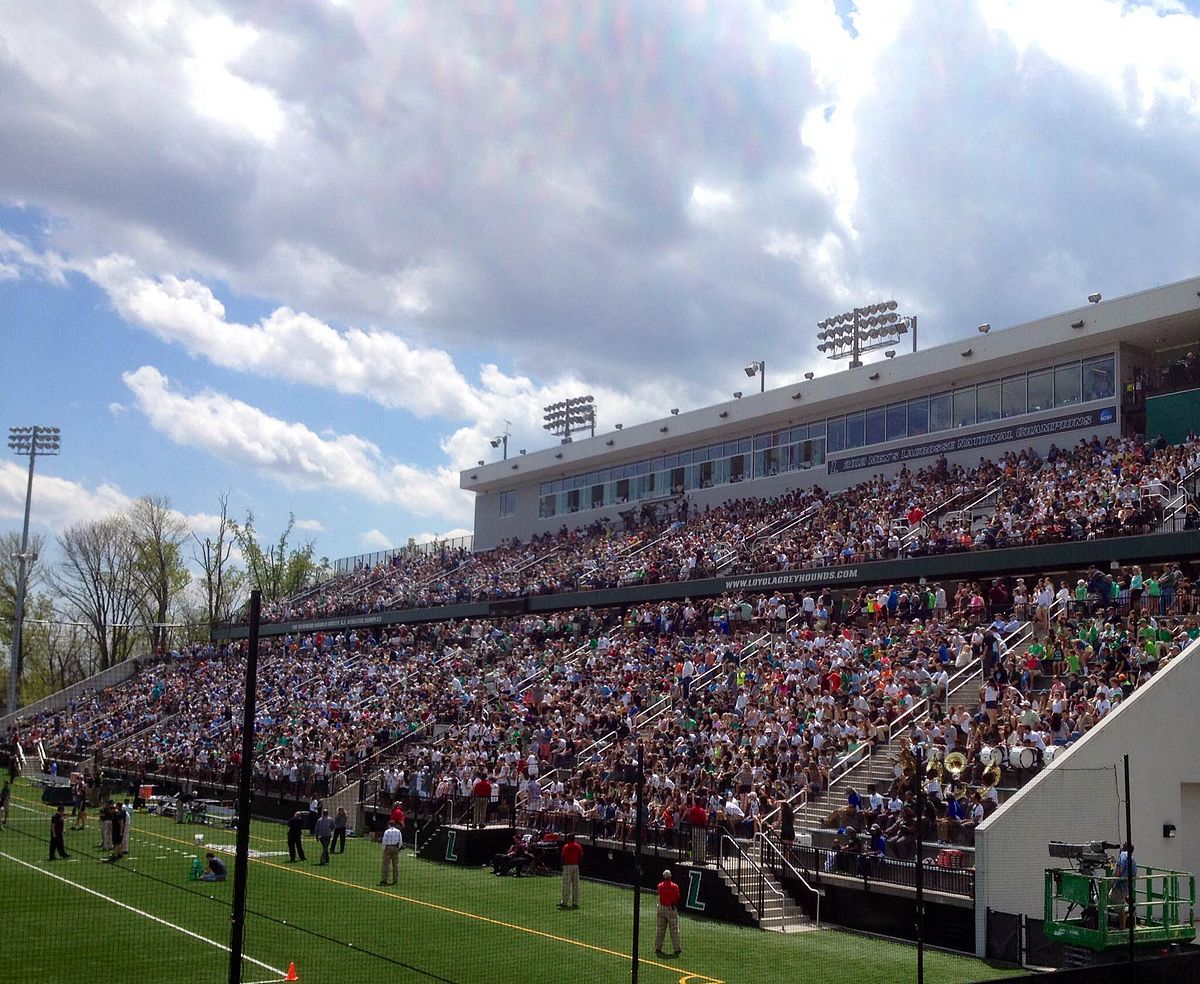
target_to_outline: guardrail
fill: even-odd
[[[787,900],[785,893],[775,887],[762,867],[747,855],[732,837],[723,834],[719,843],[718,866],[734,881],[738,895],[744,896],[760,922],[765,916],[767,899],[778,899],[781,904]],[[751,882],[751,891],[746,890],[746,880]],[[781,919],[784,911],[781,906]]]
[[[819,889],[813,887],[803,873],[795,867],[792,861],[780,846],[773,842],[768,833],[758,832],[754,836],[754,841],[758,845],[760,863],[767,867],[777,863],[782,873],[784,871],[802,884],[805,889],[815,897],[815,911],[814,924],[819,926],[820,920],[820,905],[822,893]]]

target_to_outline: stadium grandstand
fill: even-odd
[[[632,779],[639,748],[644,756],[646,850],[669,860],[693,892],[688,905],[773,930],[830,922],[904,937],[921,884],[930,941],[979,956],[1005,956],[998,919],[1041,924],[1046,842],[1128,838],[1121,797],[1128,795],[1141,864],[1158,869],[1200,870],[1200,780],[1186,750],[1200,737],[1190,705],[1199,673],[1200,421],[1200,278],[1059,314],[1023,325],[558,446],[463,472],[461,485],[477,494],[474,540],[340,561],[331,580],[265,609],[258,666],[255,771],[259,808],[285,819],[313,797],[347,810],[356,831],[380,830],[397,801],[415,818],[408,835],[428,857],[479,862],[518,827],[553,843],[569,833],[607,854],[583,873],[630,883],[638,806]],[[116,775],[135,785],[228,797],[238,778],[247,625],[232,625],[211,640],[144,664],[127,680],[44,701],[6,722],[31,770]],[[1134,785],[1122,794],[1114,768],[1125,752],[1134,764]],[[1028,934],[1047,965],[1063,954]]]

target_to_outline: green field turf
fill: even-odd
[[[251,861],[245,953],[244,981],[276,981],[294,960],[301,981],[337,984],[438,981],[471,984],[502,982],[617,982],[630,980],[631,890],[584,881],[580,910],[559,911],[557,877],[494,878],[490,872],[429,863],[402,852],[398,887],[378,888],[380,847],[355,839],[324,868],[316,864],[320,847],[306,837],[307,863],[288,864],[284,827],[264,822],[254,824],[251,847],[258,852],[283,852]],[[228,976],[228,944],[233,863],[229,855],[230,882],[213,884],[186,880],[198,830],[210,845],[233,845],[233,831],[182,825],[138,813],[134,821],[131,856],[115,864],[104,864],[94,815],[85,831],[66,834],[70,860],[47,863],[49,812],[32,787],[17,786],[8,829],[0,834],[0,891],[6,922],[0,982],[221,982]],[[653,953],[654,913],[652,896],[643,896],[640,981],[650,984],[698,984],[783,981],[826,982],[851,981],[915,981],[915,948],[837,930],[781,935],[683,916],[683,955],[659,959]],[[1014,973],[970,958],[926,951],[926,981],[953,982],[994,979]]]

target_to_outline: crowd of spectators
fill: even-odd
[[[394,556],[387,564],[343,574],[297,598],[267,606],[263,616],[269,621],[317,618],[670,581],[686,581],[725,572],[745,574],[1152,532],[1164,520],[1166,507],[1175,500],[1183,479],[1200,468],[1200,439],[1174,446],[1142,440],[1092,437],[1063,450],[1052,445],[1043,458],[1031,450],[1007,453],[969,469],[943,460],[916,472],[904,468],[894,477],[875,476],[836,495],[816,487],[767,498],[742,498],[698,510],[681,498],[667,515],[630,513],[623,531],[606,521],[477,552],[449,548]],[[1180,502],[1178,525],[1200,526],[1200,508]]]
[[[635,819],[630,769],[639,740],[645,755],[647,828],[654,839],[682,838],[696,808],[704,810],[709,828],[745,836],[774,824],[780,804],[823,797],[838,762],[886,743],[896,721],[910,708],[931,713],[900,734],[899,745],[916,740],[968,759],[960,777],[929,786],[929,836],[969,844],[973,827],[996,803],[984,770],[994,760],[1009,781],[1042,762],[1045,749],[1070,743],[1092,727],[1200,633],[1194,587],[1178,567],[1083,572],[1074,586],[1017,578],[944,586],[900,584],[873,589],[744,595],[593,611],[395,627],[385,633],[302,634],[267,643],[260,661],[255,763],[260,787],[300,796],[329,793],[338,775],[370,776],[387,800],[406,794],[436,805],[467,796],[481,776],[518,797],[524,818],[539,828],[571,830],[586,824],[597,835],[629,840]],[[129,683],[20,722],[21,736],[63,753],[94,754],[102,767],[197,782],[234,782],[237,769],[243,652],[200,647],[145,669]],[[898,769],[894,783],[827,804],[847,851],[875,841],[890,857],[905,858],[915,822],[913,777]],[[950,678],[980,660],[979,692],[948,701]]]

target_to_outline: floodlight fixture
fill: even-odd
[[[747,377],[753,378],[757,374],[760,379],[760,393],[765,392],[765,361],[761,360],[751,362],[744,367],[744,371]]]
[[[740,400],[743,396],[743,391],[735,391],[732,395],[735,400]]]
[[[804,380],[811,380],[815,377],[815,372],[809,371],[804,373]]]
[[[990,330],[991,327],[990,324],[985,322],[980,324],[977,329],[981,334],[987,334]]]
[[[1094,292],[1088,295],[1088,301],[1092,303],[1097,303],[1103,298],[1099,292]]]
[[[1081,319],[1072,323],[1071,326],[1074,329],[1082,329],[1085,325],[1085,321]]]
[[[595,408],[593,395],[569,398],[544,407],[544,428],[554,434],[560,436],[564,444],[571,443],[573,433],[586,427],[590,429],[591,436],[595,436]]]
[[[896,355],[896,350],[892,349],[894,350],[889,350],[885,351],[885,357],[889,359],[894,359]]]
[[[673,416],[677,416],[680,412],[679,408],[672,408],[669,413]]]
[[[849,368],[856,368],[862,365],[862,354],[896,345],[902,335],[913,329],[914,347],[916,351],[916,316],[901,316],[895,313],[898,306],[894,300],[887,300],[856,307],[818,322],[818,350],[832,360],[849,359]],[[833,331],[828,328],[830,324],[838,326]]]

